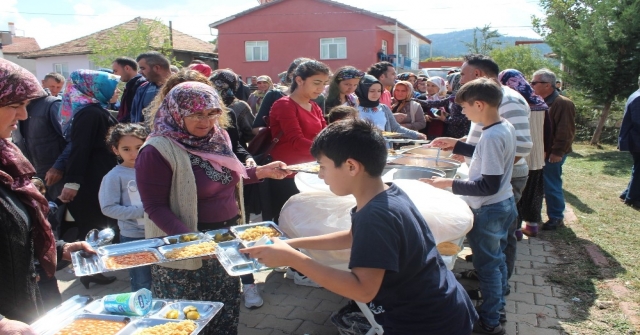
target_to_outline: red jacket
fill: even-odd
[[[289,165],[313,161],[316,159],[310,154],[310,150],[313,140],[320,131],[326,127],[326,122],[321,109],[315,102],[311,101],[311,111],[306,110],[288,96],[276,101],[271,108],[270,113],[270,127],[273,138],[282,130],[283,134],[271,153],[274,160],[282,161]]]

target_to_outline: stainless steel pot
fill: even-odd
[[[409,166],[430,168],[440,170],[444,172],[447,178],[455,178],[456,173],[461,164],[457,161],[451,159],[431,157],[402,156],[397,158],[390,161],[389,164],[397,164],[401,166]]]
[[[397,169],[393,176],[393,179],[410,179],[417,180],[421,178],[442,177],[446,176],[445,172],[438,169],[422,167],[411,166],[395,165],[387,165],[383,171],[383,175],[392,169]]]

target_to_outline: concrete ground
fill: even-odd
[[[238,331],[239,335],[268,335],[291,334],[335,335],[339,332],[330,321],[330,315],[346,304],[346,299],[321,288],[313,288],[295,285],[292,280],[284,279],[284,274],[270,271],[255,274],[255,278],[265,303],[260,309],[249,310],[242,306]],[[505,326],[508,335],[562,335],[561,320],[570,317],[569,303],[564,301],[562,291],[544,280],[544,273],[561,261],[555,257],[551,243],[534,238],[528,240],[526,236],[524,240],[518,243],[518,256],[515,272],[511,279],[511,293],[507,298],[506,308],[508,321]],[[64,300],[76,294],[99,296],[113,293],[126,292],[130,290],[127,271],[111,272],[119,278],[116,282],[106,286],[92,285],[88,290],[83,287],[74,275],[66,270],[58,271],[59,286]],[[463,259],[471,251],[466,246],[456,261],[454,272],[459,272],[473,267]],[[463,285],[468,288],[476,288],[477,282],[464,280]]]

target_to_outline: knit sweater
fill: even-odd
[[[533,144],[530,154],[525,157],[529,170],[539,170],[543,168],[544,164],[544,125],[546,112],[548,111],[545,110],[541,111],[532,111],[529,121],[530,121],[530,125],[531,137]]]
[[[171,209],[191,231],[197,231],[198,216],[197,209],[197,191],[195,178],[187,151],[181,148],[168,138],[162,137],[151,137],[145,143],[141,149],[148,145],[152,146],[158,150],[169,164],[174,172],[172,180],[170,199],[170,205]],[[200,258],[158,264],[162,266],[175,269],[196,270],[202,267],[202,262]],[[154,222],[150,220],[147,213],[145,213],[145,238],[152,238],[166,236],[166,233],[159,228]],[[179,170],[181,173],[174,173]]]

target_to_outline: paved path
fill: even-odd
[[[324,289],[304,287],[295,285],[292,280],[285,279],[282,273],[270,272],[261,272],[255,276],[265,302],[263,307],[253,310],[241,308],[239,335],[270,335],[289,334],[338,335],[337,329],[331,324],[329,319],[332,312],[336,311],[346,303],[345,299]],[[560,320],[570,317],[570,304],[564,301],[561,290],[545,281],[544,272],[559,262],[550,243],[537,239],[525,239],[518,244],[518,256],[515,273],[511,279],[511,293],[507,298],[506,308],[508,321],[505,326],[508,335],[555,335],[562,334]],[[124,271],[115,272],[118,278],[117,282],[104,286],[94,285],[87,291],[73,275],[63,270],[58,272],[59,284],[64,300],[79,293],[100,296],[107,294],[129,291],[128,273]],[[461,251],[453,272],[459,272],[472,267],[470,263],[465,262],[464,256],[470,253],[469,247]],[[471,288],[477,287],[477,282],[463,281],[464,287]]]

